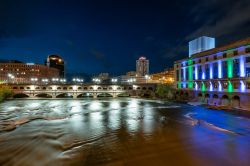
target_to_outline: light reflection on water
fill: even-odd
[[[220,111],[213,111],[202,108],[160,101],[136,99],[128,99],[123,99],[81,100],[22,100],[10,101],[0,104],[0,165],[96,165],[110,163],[117,165],[166,165],[167,162],[170,165],[249,165],[250,161],[249,157],[250,151],[250,147],[249,143],[250,137],[250,120],[247,118],[240,117]]]

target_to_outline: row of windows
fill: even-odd
[[[240,84],[239,82],[237,83],[233,83],[230,85],[232,89],[238,89],[240,88]],[[222,82],[221,87],[222,85],[222,90],[225,89],[227,90],[229,85],[228,82]],[[197,84],[197,88],[195,83],[194,85],[193,83],[193,88],[202,89],[202,84],[198,83]],[[215,83],[212,83],[213,90],[214,89],[218,89],[219,85],[216,81]],[[204,83],[204,88],[209,90],[210,88],[210,83]],[[181,88],[187,88],[187,85],[184,83],[182,83],[181,86]],[[247,89],[250,89],[250,83],[247,83],[246,86]],[[178,88],[178,85],[176,85],[176,88]]]
[[[234,50],[233,53],[234,57],[235,56],[239,55],[238,50]],[[245,53],[250,53],[250,47],[246,48],[245,49]],[[222,54],[223,58],[227,58],[228,57],[228,53],[224,53]],[[214,55],[212,58],[214,59],[210,59],[211,60],[217,60],[218,59],[217,55]],[[183,63],[182,62],[181,67],[186,66],[187,66],[187,63]],[[209,58],[210,57],[205,57],[205,61],[208,62],[209,60]],[[198,59],[198,63],[201,63],[202,61],[202,59]],[[194,60],[193,59],[192,64],[196,64],[196,61]],[[177,63],[176,67],[178,68],[179,66]],[[250,63],[250,60],[249,61]]]
[[[225,78],[229,77],[238,78],[240,77],[240,66],[239,59],[235,59],[231,61],[223,61],[222,63],[221,74],[221,78]],[[202,65],[197,66],[197,80],[205,79],[209,79],[211,74],[212,78],[215,79],[219,78],[219,74],[218,63],[216,62],[211,64],[205,64],[204,69],[204,71],[203,72]],[[190,69],[188,68],[183,69],[179,70],[176,70],[176,77],[177,81],[180,81],[179,76],[179,71],[181,71],[181,79],[182,81],[189,80],[194,80],[196,77],[196,70],[194,65],[192,69],[192,74],[190,75],[188,70]],[[249,77],[250,77],[250,69],[248,66],[246,69],[246,76]],[[250,57],[246,57],[246,62],[250,62]],[[232,74],[227,72],[231,70],[232,70]],[[228,67],[229,67],[228,65],[232,66],[229,70]],[[212,67],[212,70],[210,70],[210,67]],[[184,77],[184,73],[186,77],[185,79]],[[193,78],[188,78],[191,77]],[[232,61],[232,65],[231,63]],[[211,71],[212,73],[210,73]]]

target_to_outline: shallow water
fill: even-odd
[[[225,112],[209,110],[205,108],[167,102],[127,98],[129,99],[74,100],[18,100],[8,101],[0,104],[0,165],[75,165],[250,165],[250,119]]]

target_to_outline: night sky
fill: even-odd
[[[250,36],[250,0],[176,0],[172,1],[162,0],[143,1],[135,0],[83,0],[79,1],[73,0],[30,0],[0,0],[0,59],[15,59],[27,62],[44,63],[44,59],[50,54],[58,54],[62,56],[67,63],[67,73],[82,73],[95,74],[101,72],[108,72],[114,75],[120,75],[125,73],[126,71],[135,70],[135,60],[142,55],[146,56],[150,61],[150,73],[161,71],[168,67],[172,67],[174,61],[188,56],[188,41],[200,36],[205,35],[216,37],[216,45],[219,46],[223,44]]]

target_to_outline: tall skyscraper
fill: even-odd
[[[208,36],[204,36],[200,37],[189,42],[189,57],[190,57],[194,54],[202,52],[208,50],[215,48],[215,38],[207,37]]]
[[[144,57],[143,56],[141,57],[137,60],[136,61],[136,72],[138,76],[144,76],[149,74],[149,60],[148,60]]]
[[[64,60],[58,55],[49,55],[46,61],[46,65],[50,67],[55,68],[59,70],[59,73],[60,77],[63,77],[61,78],[65,77],[65,73]]]

